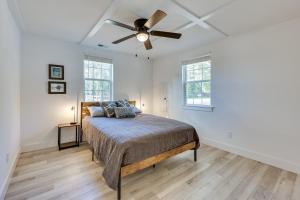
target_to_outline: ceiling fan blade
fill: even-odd
[[[145,45],[146,50],[148,50],[152,49],[152,45],[150,41],[150,39],[146,40],[144,43],[144,47]]]
[[[160,10],[157,10],[148,20],[148,21],[143,25],[149,29],[151,29],[151,28],[165,17],[166,17],[167,14],[164,12]]]
[[[150,34],[154,36],[165,37],[169,38],[178,39],[180,38],[182,34],[180,33],[167,32],[161,31],[151,31]]]
[[[131,34],[133,35],[130,35],[120,39],[113,42],[111,43],[116,44],[117,44],[124,41],[136,36],[136,34]]]
[[[106,20],[105,21],[105,22],[111,24],[125,28],[133,31],[137,30],[133,27],[119,22],[112,20],[108,19]]]

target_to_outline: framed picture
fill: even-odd
[[[49,79],[60,80],[64,80],[64,66],[60,65],[57,65],[49,64]]]
[[[66,94],[66,82],[61,82],[49,81],[48,84],[48,94]]]

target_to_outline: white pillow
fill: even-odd
[[[142,113],[142,110],[141,110],[135,106],[134,105],[130,105],[130,107],[133,109],[133,113],[134,111],[137,115],[138,114]]]
[[[91,117],[103,117],[105,116],[103,108],[99,106],[91,106],[89,107],[88,108],[88,109],[90,113]]]

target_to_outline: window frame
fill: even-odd
[[[212,61],[211,54],[205,54],[207,55],[203,55],[198,58],[184,61],[181,63],[182,73],[182,81],[183,101],[183,108],[189,110],[198,110],[203,111],[212,112],[214,108],[212,105]],[[186,86],[187,82],[192,83],[192,82],[201,83],[201,90],[202,88],[202,83],[205,82],[209,82],[210,86],[210,105],[200,104],[189,104],[187,103],[187,99]],[[187,65],[201,62],[205,62],[206,61],[210,61],[210,80],[201,80],[191,81],[187,81],[187,71],[186,67]]]
[[[92,81],[108,82],[110,86],[110,97],[109,101],[111,101],[113,100],[113,96],[114,80],[113,81],[114,75],[113,71],[114,67],[113,61],[112,59],[102,58],[94,56],[90,56],[86,55],[84,58],[83,63],[83,72],[84,90],[83,94],[84,98],[84,101],[86,101],[86,91],[100,91],[102,90],[87,90],[86,87],[85,81],[87,80]],[[89,78],[85,78],[85,61],[99,62],[102,63],[111,64],[110,72],[111,78],[111,80],[107,79],[103,79]],[[99,101],[104,101],[102,100],[101,100]],[[95,101],[94,99],[93,101]]]

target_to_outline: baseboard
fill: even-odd
[[[41,143],[34,143],[32,144],[28,144],[22,145],[21,150],[21,152],[29,152],[39,150],[51,148],[57,147],[57,144]]]
[[[285,170],[300,174],[300,165],[298,165],[289,161],[272,156],[264,154],[259,152],[251,151],[251,150],[236,146],[219,142],[217,141],[206,138],[201,138],[201,143],[207,144],[207,145],[215,147],[232,153],[240,155],[244,157],[259,161],[260,162],[268,164]]]
[[[8,173],[6,179],[5,177],[4,182],[0,191],[0,200],[4,200],[6,194],[10,181],[11,178],[16,167],[17,162],[20,154],[20,148],[19,148],[13,157],[13,161],[11,165]]]

